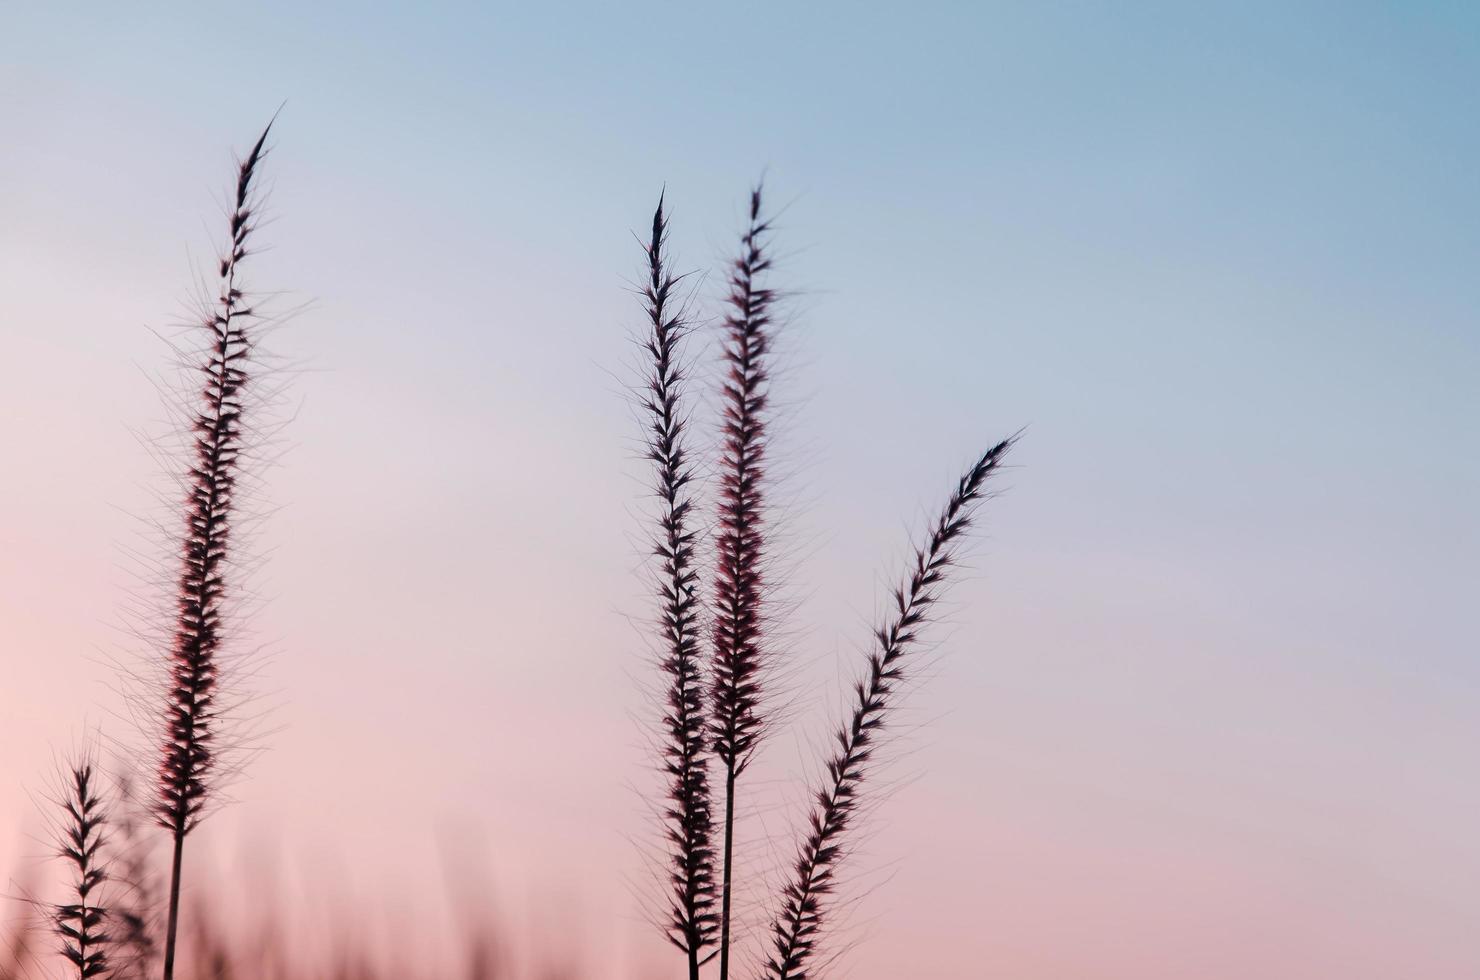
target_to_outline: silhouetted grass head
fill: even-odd
[[[763,510],[768,420],[769,352],[775,294],[760,282],[770,267],[768,244],[770,225],[762,216],[762,192],[759,186],[751,193],[748,225],[728,277],[723,352],[725,374],[721,386],[721,425],[714,597],[711,734],[715,754],[734,775],[743,770],[762,728],[763,664],[766,656],[762,602],[766,528]]]
[[[169,684],[165,694],[163,743],[157,778],[156,821],[173,836],[174,847],[163,954],[165,980],[172,980],[177,936],[183,841],[198,823],[211,797],[219,767],[218,751],[222,713],[219,686],[223,637],[231,628],[226,612],[228,596],[234,586],[232,538],[247,428],[245,395],[255,376],[255,328],[259,318],[245,301],[239,268],[249,252],[259,210],[253,187],[271,128],[270,122],[237,167],[226,245],[219,260],[218,294],[200,324],[206,342],[197,370],[197,402],[190,418],[191,441],[186,476],[187,491],[169,658]]]
[[[109,913],[102,900],[102,889],[107,877],[102,851],[108,815],[100,791],[100,777],[90,756],[85,755],[69,767],[64,795],[60,802],[65,815],[60,829],[59,852],[71,871],[69,900],[55,906],[53,912],[54,929],[61,940],[61,951],[68,964],[68,975],[82,980],[107,975],[109,967],[107,923]]]
[[[959,542],[970,526],[988,480],[1014,442],[1009,438],[988,449],[965,473],[922,544],[917,546],[908,576],[894,592],[894,613],[876,630],[865,676],[855,685],[852,713],[835,735],[836,746],[825,764],[824,784],[817,790],[793,872],[782,893],[779,911],[771,927],[771,951],[763,965],[766,980],[807,980],[836,886],[835,872],[846,851],[847,832],[860,803],[860,790],[869,773],[877,739],[885,725],[887,713],[907,675],[906,656],[918,642],[920,629],[929,621],[954,560]]]
[[[194,458],[190,467],[173,642],[171,684],[166,698],[164,750],[159,773],[158,817],[164,828],[182,836],[196,825],[208,797],[216,760],[218,655],[221,646],[231,531],[243,438],[243,391],[251,380],[253,310],[245,305],[237,274],[255,227],[252,188],[271,124],[238,166],[227,248],[219,263],[220,290],[216,306],[201,324],[210,339],[200,371],[199,401],[192,421]]]
[[[655,581],[659,608],[660,664],[668,680],[662,723],[662,766],[668,778],[667,804],[663,811],[664,835],[669,854],[667,932],[670,941],[687,955],[692,978],[716,933],[711,803],[707,753],[705,688],[701,671],[701,605],[695,568],[695,534],[691,527],[693,469],[686,449],[685,376],[680,349],[688,328],[675,290],[678,283],[665,253],[668,229],[663,200],[660,196],[646,246],[647,274],[642,296],[649,333],[643,345],[648,368],[641,395],[647,423],[647,454],[654,467],[654,489],[660,503],[653,549],[660,565]]]

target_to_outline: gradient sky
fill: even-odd
[[[760,867],[787,856],[800,787],[908,537],[974,451],[1028,425],[910,717],[917,725],[855,867],[875,889],[855,911],[850,978],[1453,980],[1480,975],[1480,627],[1480,178],[1480,10],[1463,3],[793,5],[262,5],[11,5],[0,47],[0,875],[26,867],[40,777],[86,722],[114,727],[110,669],[136,535],[158,468],[133,435],[161,432],[158,337],[187,316],[192,272],[210,261],[231,160],[286,98],[268,173],[273,217],[252,282],[314,306],[275,337],[275,349],[309,369],[292,378],[291,451],[272,476],[257,629],[277,654],[261,681],[278,730],[202,841],[197,869],[277,875],[287,891],[352,896],[398,924],[436,930],[448,856],[485,869],[501,915],[534,931],[555,927],[604,976],[661,952],[630,895],[643,870],[629,839],[645,825],[638,586],[640,477],[624,395],[640,229],[666,182],[681,265],[713,269],[738,228],[745,188],[763,170],[783,211],[778,283],[797,289],[782,393],[795,410],[784,437],[796,721],[772,742],[748,824]]]

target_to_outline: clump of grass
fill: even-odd
[[[96,770],[90,758],[85,756],[69,767],[65,792],[60,802],[65,816],[60,830],[59,853],[71,870],[69,900],[53,907],[54,930],[61,940],[61,952],[69,964],[68,975],[84,980],[105,975],[109,970],[108,946],[110,939],[104,928],[109,914],[101,899],[101,891],[107,876],[101,851],[104,843],[107,814],[99,790]]]
[[[849,718],[836,734],[837,746],[826,764],[827,778],[818,790],[791,880],[784,888],[780,911],[771,927],[773,949],[765,964],[764,975],[769,980],[806,980],[834,887],[836,866],[846,852],[846,832],[857,807],[859,790],[867,776],[877,737],[884,727],[886,715],[906,674],[904,659],[919,640],[919,630],[926,624],[944,586],[960,540],[969,527],[989,476],[995,471],[1014,440],[1005,440],[990,448],[963,476],[924,543],[917,547],[909,576],[894,592],[895,611],[887,623],[876,631],[865,677],[854,687],[855,702]]]
[[[210,798],[217,769],[216,746],[221,715],[217,703],[223,629],[223,603],[227,593],[234,497],[241,467],[244,424],[243,392],[252,377],[255,315],[246,303],[239,275],[258,216],[253,184],[264,155],[271,122],[238,165],[226,248],[219,262],[219,291],[215,306],[200,324],[209,341],[200,369],[199,402],[193,417],[193,459],[186,476],[189,487],[170,660],[170,685],[165,693],[164,736],[157,783],[156,820],[172,837],[173,847],[163,957],[163,980],[173,980],[184,842],[197,825]]]
[[[647,418],[647,453],[655,468],[655,491],[661,503],[654,551],[662,564],[657,582],[662,640],[661,667],[669,679],[664,716],[663,766],[669,779],[668,804],[662,813],[670,855],[667,935],[687,958],[690,980],[696,980],[707,949],[713,945],[716,928],[711,805],[705,724],[705,695],[700,667],[701,645],[698,576],[694,567],[695,533],[690,529],[692,467],[686,449],[685,378],[679,348],[688,328],[675,292],[678,283],[665,254],[668,226],[661,195],[646,246],[647,279],[642,296],[650,331],[644,345],[649,368],[643,391],[643,405]]]
[[[721,440],[717,464],[717,530],[714,541],[708,704],[692,686],[701,671],[691,645],[696,584],[692,537],[687,528],[689,470],[682,443],[684,417],[678,407],[682,378],[674,362],[674,350],[682,331],[678,317],[664,322],[673,282],[660,254],[668,229],[661,202],[652,222],[646,307],[654,330],[647,348],[653,367],[645,388],[650,425],[649,454],[658,466],[658,492],[665,502],[658,553],[663,559],[661,638],[669,655],[661,662],[669,680],[665,757],[671,781],[664,821],[672,848],[672,916],[665,926],[670,939],[687,954],[690,980],[697,980],[706,938],[712,941],[713,868],[705,867],[710,825],[709,785],[692,766],[705,738],[725,773],[717,960],[720,980],[728,980],[732,943],[731,915],[737,785],[767,727],[767,667],[771,662],[765,571],[771,561],[766,511],[772,327],[776,293],[763,283],[770,268],[770,223],[764,216],[759,186],[750,195],[748,226],[728,275],[723,322],[723,375],[720,385]],[[988,481],[1015,440],[1007,439],[987,450],[962,477],[925,541],[917,547],[909,575],[894,594],[895,614],[877,631],[864,678],[855,686],[853,706],[825,763],[826,779],[817,791],[794,865],[778,901],[759,969],[764,980],[805,980],[814,975],[818,943],[836,891],[836,870],[848,848],[848,835],[886,718],[906,675],[906,659],[931,615]],[[693,729],[698,714],[707,714],[702,733]]]
[[[714,752],[725,772],[720,928],[719,977],[728,979],[730,958],[735,804],[737,782],[749,763],[763,728],[763,666],[767,657],[762,606],[766,535],[763,505],[768,419],[768,366],[774,292],[760,284],[771,264],[767,247],[770,224],[762,216],[762,193],[759,185],[751,192],[748,225],[728,278],[723,352],[726,374],[721,387],[722,440],[719,464],[719,500],[715,566],[711,714],[709,728]]]

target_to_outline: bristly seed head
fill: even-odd
[[[223,602],[227,589],[225,569],[242,440],[243,390],[248,384],[252,343],[247,328],[254,314],[240,305],[242,293],[237,284],[237,268],[255,224],[250,199],[253,178],[263,155],[270,124],[238,168],[227,255],[221,259],[219,307],[201,322],[209,343],[199,370],[203,377],[199,405],[192,420],[193,460],[187,474],[189,486],[171,658],[170,685],[166,693],[165,737],[159,775],[156,815],[161,826],[179,836],[189,832],[198,821],[208,797],[215,762],[214,745],[218,715],[216,703]]]
[[[693,568],[695,536],[689,528],[691,468],[685,450],[686,421],[681,403],[685,384],[679,349],[687,327],[673,294],[677,283],[665,255],[667,220],[660,196],[646,250],[649,271],[642,299],[651,331],[644,346],[650,362],[642,403],[648,416],[647,449],[655,468],[655,487],[661,506],[654,551],[661,564],[657,583],[663,671],[669,679],[663,723],[663,768],[669,779],[668,805],[663,814],[664,832],[670,855],[668,914],[665,931],[670,941],[687,955],[693,976],[705,951],[713,942],[717,924],[711,838],[712,819],[705,728],[705,697],[699,665],[700,636],[697,574]]]
[[[729,275],[723,351],[726,373],[722,386],[722,434],[713,636],[712,716],[710,726],[714,752],[732,774],[743,770],[761,730],[762,665],[765,657],[762,609],[765,532],[762,491],[767,443],[768,355],[772,323],[773,290],[762,287],[758,280],[771,266],[766,244],[771,225],[762,218],[761,188],[751,194],[748,228]]]
[[[784,890],[780,910],[770,929],[772,950],[762,967],[764,980],[806,980],[827,910],[826,901],[835,888],[834,871],[844,852],[842,840],[858,805],[858,789],[868,773],[876,735],[883,729],[885,713],[905,675],[901,658],[917,642],[919,629],[938,600],[946,571],[953,563],[957,543],[970,525],[987,480],[1014,442],[1009,438],[992,447],[965,473],[924,543],[917,547],[909,576],[894,594],[895,614],[875,635],[875,648],[868,658],[866,675],[854,688],[855,703],[850,719],[836,734],[836,748],[825,766],[827,777],[816,796],[792,876]]]
[[[104,975],[109,969],[107,947],[110,940],[103,927],[109,912],[102,904],[99,893],[107,877],[101,854],[107,817],[98,789],[93,764],[85,759],[71,768],[66,793],[62,801],[66,821],[61,831],[60,855],[73,869],[73,901],[55,906],[53,910],[54,928],[62,941],[61,952],[70,965],[69,972],[80,980]]]

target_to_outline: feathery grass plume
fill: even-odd
[[[714,752],[724,766],[725,776],[719,967],[720,980],[728,980],[731,929],[732,868],[736,782],[748,764],[762,728],[760,675],[765,658],[762,608],[765,532],[762,502],[767,421],[768,355],[775,293],[758,283],[771,265],[767,246],[770,224],[762,216],[762,193],[759,185],[751,193],[748,227],[729,274],[723,355],[727,371],[722,386],[722,442],[719,472],[719,528],[716,543],[710,733]]]
[[[678,283],[665,254],[667,223],[662,195],[652,218],[651,239],[645,247],[649,275],[641,297],[652,330],[643,347],[650,361],[641,401],[647,417],[647,453],[655,468],[655,490],[662,503],[654,551],[662,564],[656,584],[660,604],[661,666],[669,680],[663,721],[663,768],[669,778],[668,804],[662,815],[670,857],[667,937],[687,958],[690,980],[697,980],[706,949],[713,945],[716,929],[711,803],[705,727],[705,695],[700,668],[700,607],[694,559],[695,534],[690,528],[692,467],[685,448],[687,423],[682,403],[686,379],[680,360],[680,345],[688,329],[674,292]]]
[[[243,433],[243,389],[248,385],[251,365],[253,311],[244,304],[238,273],[257,219],[253,185],[271,127],[271,122],[239,165],[229,224],[229,245],[219,264],[219,304],[201,322],[210,343],[201,370],[200,403],[193,414],[194,458],[188,473],[189,493],[170,660],[170,685],[166,695],[164,745],[158,776],[157,820],[174,838],[165,936],[163,977],[173,980],[184,840],[197,824],[210,797],[216,766],[215,747],[219,718],[216,701],[229,540]]]
[[[99,793],[97,773],[90,758],[84,757],[70,767],[65,794],[60,802],[65,812],[65,821],[60,830],[60,856],[72,867],[71,901],[56,905],[53,910],[54,929],[62,941],[60,950],[69,963],[68,974],[82,980],[103,975],[109,970],[108,953],[109,937],[103,928],[109,912],[101,903],[101,889],[107,877],[101,853],[107,820],[104,804]]]
[[[856,685],[854,706],[848,722],[836,733],[837,747],[826,765],[827,780],[817,793],[792,877],[783,890],[780,912],[771,926],[773,951],[768,955],[761,975],[768,980],[806,980],[834,886],[834,871],[844,852],[843,838],[858,805],[858,794],[887,711],[905,674],[902,660],[918,639],[918,633],[938,599],[961,537],[970,526],[986,482],[1013,443],[1011,437],[990,448],[963,476],[924,544],[917,547],[908,580],[896,590],[894,618],[875,632],[875,650],[869,655],[867,676]]]

